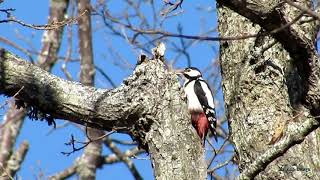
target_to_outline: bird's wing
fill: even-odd
[[[217,122],[216,115],[214,105],[213,103],[213,99],[211,92],[208,85],[207,84],[204,80],[196,80],[195,84],[194,85],[194,90],[197,97],[199,101],[202,106],[204,113],[205,113],[210,125],[209,127],[211,131],[215,138],[216,138],[216,120]],[[208,102],[208,100],[211,101],[212,101],[212,102]]]

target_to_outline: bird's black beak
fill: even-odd
[[[174,71],[175,74],[179,76],[185,75],[184,74],[184,69],[178,69]]]

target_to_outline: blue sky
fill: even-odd
[[[30,148],[21,169],[17,174],[24,179],[33,179],[41,173],[46,177],[72,165],[74,159],[80,155],[82,151],[73,154],[69,156],[62,155],[60,151],[70,151],[70,148],[63,144],[69,141],[71,133],[77,138],[84,140],[83,132],[74,125],[70,124],[67,127],[54,130],[44,122],[26,119],[17,142],[16,148],[24,140],[28,140],[30,144]],[[116,85],[120,85],[123,79],[131,74],[136,62],[137,56],[141,50],[128,45],[123,38],[113,36],[103,25],[99,17],[93,17],[93,43],[95,64],[104,70],[104,72],[111,76]],[[181,9],[176,10],[181,14],[163,21],[162,26],[155,24],[157,29],[177,33],[177,27],[180,23],[183,28],[183,33],[190,35],[197,35],[210,29],[216,28],[217,24],[216,14],[214,10],[215,6],[215,1],[200,0],[196,2],[185,1]],[[1,4],[1,8],[12,8],[17,9],[12,13],[17,18],[31,24],[46,24],[48,15],[48,1],[31,0],[27,1],[8,0]],[[22,47],[39,51],[41,46],[41,39],[43,31],[35,30],[13,23],[0,24],[0,36],[4,37],[8,39]],[[191,59],[191,65],[203,70],[212,64],[218,56],[218,42],[194,42],[194,45],[187,49]],[[114,165],[105,165],[104,168],[98,171],[97,179],[102,179],[107,176],[108,179],[133,179],[126,166],[122,163],[118,163]],[[148,156],[142,155],[140,159],[133,159],[141,175],[146,179],[153,179],[153,175],[151,167],[150,161],[144,159]],[[121,15],[126,6],[118,0],[114,0],[109,2],[107,7],[114,16]],[[180,44],[180,40],[176,38],[166,38],[168,49],[166,54],[166,58],[169,62],[177,57],[177,52],[175,52],[171,43]],[[97,71],[95,83],[97,88],[112,88],[109,82]],[[76,81],[78,80],[79,68],[79,62],[68,63],[68,69]],[[73,50],[72,58],[79,58],[77,44],[77,25],[72,26],[74,35]],[[223,107],[221,88],[217,93],[215,98],[218,103],[218,116],[223,116],[224,112]],[[52,73],[63,78],[67,78],[61,71],[61,66],[64,62],[60,60],[53,68]],[[176,67],[182,68],[187,66],[187,58],[181,55],[177,60]],[[149,5],[147,4],[142,7],[143,12],[146,16],[148,21],[153,21]],[[0,47],[4,47],[24,58],[28,58],[24,54],[17,50],[0,42]],[[65,56],[66,52],[67,42],[66,36],[64,36],[59,56]],[[123,134],[114,134],[110,137],[125,140],[131,140],[130,136]],[[217,159],[214,165],[222,162],[231,156],[226,154]],[[218,77],[218,81],[210,82],[215,85],[212,89],[219,89],[220,81],[220,77]],[[211,72],[218,74],[217,69],[212,68],[204,74],[207,78]],[[123,63],[117,64],[120,60],[128,62],[131,68],[125,68]],[[163,6],[162,0],[156,2],[156,8],[161,9]],[[66,122],[59,119],[57,122],[58,126]],[[127,146],[118,146],[123,150],[131,148]],[[110,154],[109,150],[105,148],[103,154]],[[218,170],[218,174],[225,174],[224,170]],[[130,35],[130,32],[123,28],[123,32]],[[217,33],[212,32],[209,36],[217,36]],[[2,109],[0,114],[4,115],[5,109]],[[201,11],[198,9],[206,9],[209,11]],[[6,18],[1,13],[1,19]],[[115,50],[110,54],[110,49]],[[158,19],[162,18],[158,13]],[[37,59],[36,54],[32,58]],[[216,144],[221,145],[222,141]],[[116,28],[122,28],[120,25]],[[224,124],[225,129],[228,126]],[[230,166],[230,169],[235,168]]]

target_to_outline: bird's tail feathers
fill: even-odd
[[[209,128],[216,141],[217,141],[217,137],[216,130],[217,122],[215,110],[214,108],[204,107],[205,113],[207,118],[209,122]]]

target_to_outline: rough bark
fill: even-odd
[[[284,26],[301,15],[301,11],[289,5],[275,1],[250,1],[244,2],[239,0],[223,1],[218,0],[219,32],[221,36],[240,36],[246,33],[258,34],[256,38],[240,41],[222,42],[220,46],[224,96],[230,124],[232,138],[239,156],[239,167],[241,172],[245,172],[254,165],[262,165],[258,171],[240,177],[244,179],[251,179],[255,177],[259,179],[313,179],[318,177],[318,170],[320,166],[320,150],[319,130],[313,131],[319,127],[319,121],[313,118],[319,115],[319,62],[314,44],[318,28],[316,21],[312,21],[301,23],[302,21],[278,31],[276,29]],[[311,1],[298,1],[300,5],[311,8]],[[309,123],[311,125],[307,132],[297,130]],[[299,137],[293,137],[296,132],[301,132]],[[271,151],[276,149],[277,153],[270,156]],[[272,36],[266,36],[265,32],[272,34]],[[264,158],[264,161],[254,161]],[[307,19],[302,16],[302,20]]]
[[[128,133],[138,140],[141,146],[146,148],[150,153],[156,179],[206,179],[206,165],[204,159],[204,152],[198,137],[191,126],[189,114],[188,114],[185,101],[183,100],[177,76],[172,73],[167,71],[163,62],[157,59],[148,61],[137,66],[132,76],[128,77],[120,87],[112,90],[97,89],[92,87],[84,86],[78,83],[67,81],[52,75],[29,63],[3,50],[0,57],[0,85],[1,93],[7,95],[11,96],[23,86],[24,88],[16,97],[35,107],[44,113],[49,114],[55,118],[65,119],[77,123],[104,130],[116,130],[120,132]]]
[[[90,0],[78,0],[78,14],[80,14],[84,11],[88,11],[84,15],[79,18],[78,25],[79,46],[80,62],[80,82],[84,85],[90,86],[94,86],[94,77],[95,73],[93,57],[93,53],[91,33],[92,33],[91,28],[91,21]],[[100,158],[102,151],[102,140],[98,140],[100,141],[95,141],[91,143],[85,148],[84,152],[81,157],[77,163],[77,173],[80,179],[86,180],[95,179],[96,175],[96,171],[100,162]],[[88,127],[87,132],[87,136],[91,139],[97,139],[105,133],[101,130]]]
[[[16,109],[15,103],[10,103],[9,108],[4,117],[4,122],[0,132],[0,163],[5,169],[8,161],[14,162],[14,166],[11,165],[7,167],[7,173],[12,177],[14,177],[16,172],[20,167],[18,163],[22,163],[22,161],[9,160],[11,159],[15,159],[15,154],[19,154],[19,152],[14,153],[12,152],[16,141],[16,139],[19,134],[24,121],[23,120],[26,115],[26,111],[24,108]],[[61,42],[61,38],[63,30],[63,27],[52,30],[45,31],[43,35],[42,42],[42,48],[39,56],[38,57],[38,66],[48,71],[52,68],[57,59],[57,54],[59,50]],[[49,13],[48,24],[55,22],[62,22],[65,18],[65,13],[66,13],[69,1],[67,0],[51,0],[49,9],[50,7]],[[0,169],[0,175],[2,175],[2,170],[4,169]],[[25,145],[21,145],[21,147],[26,147]],[[23,149],[27,151],[27,147]],[[18,157],[24,157],[24,155]]]

